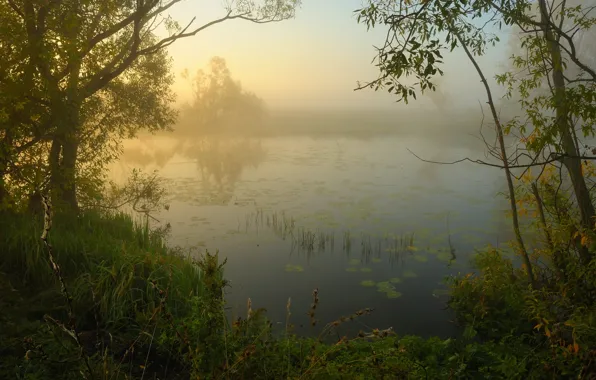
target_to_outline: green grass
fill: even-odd
[[[100,330],[108,334],[121,349],[128,339],[141,331],[153,312],[163,303],[160,291],[168,291],[163,304],[174,318],[188,314],[191,309],[187,299],[202,296],[206,290],[198,263],[182,256],[180,252],[167,247],[161,237],[123,214],[102,214],[90,212],[75,218],[61,215],[54,216],[49,238],[53,254],[72,300],[72,307],[78,331],[85,332]],[[0,275],[2,282],[0,288],[0,318],[11,322],[13,328],[4,329],[2,350],[5,355],[23,354],[22,338],[34,336],[43,341],[49,338],[47,316],[59,321],[68,321],[68,308],[57,278],[51,268],[47,249],[40,238],[43,228],[41,221],[25,214],[3,213],[0,217]]]
[[[56,259],[73,296],[75,305],[82,308],[89,308],[93,292],[100,296],[100,312],[113,324],[128,318],[135,308],[152,303],[153,291],[150,280],[164,287],[171,282],[177,293],[201,295],[202,290],[200,272],[197,266],[173,250],[168,248],[160,237],[151,233],[145,226],[135,224],[131,218],[123,214],[103,215],[95,213],[87,213],[76,219],[60,216],[55,216],[49,239]],[[0,259],[0,267],[25,293],[53,292],[57,290],[55,276],[50,266],[47,252],[40,238],[43,228],[40,222],[32,223],[30,216],[14,214],[1,216],[0,229],[4,232],[0,238],[0,243],[3,253]],[[170,305],[176,310],[186,308],[175,293],[169,297]]]
[[[413,336],[397,336],[392,331],[370,328],[364,323],[358,324],[365,330],[354,336],[343,336],[340,325],[351,323],[374,311],[366,308],[334,321],[317,321],[318,291],[314,291],[310,310],[294,310],[289,298],[284,333],[275,332],[264,311],[247,302],[247,317],[228,322],[225,316],[223,265],[216,256],[205,253],[196,261],[168,247],[160,236],[122,214],[111,215],[88,212],[77,219],[55,216],[49,239],[73,302],[74,325],[78,342],[69,335],[70,324],[64,295],[48,261],[48,252],[39,237],[42,231],[41,221],[32,222],[31,217],[21,214],[5,214],[0,217],[0,341],[0,378],[31,379],[79,379],[84,377],[96,379],[194,379],[474,379],[479,378],[512,379],[577,378],[591,369],[594,334],[589,303],[578,309],[574,305],[580,303],[558,295],[557,308],[569,313],[569,331],[579,345],[576,353],[570,347],[557,348],[555,339],[569,339],[547,320],[537,329],[532,313],[550,313],[544,301],[552,299],[552,293],[529,292],[528,287],[518,280],[524,274],[511,268],[511,262],[495,253],[479,253],[475,260],[481,276],[456,276],[449,280],[449,304],[466,330],[459,339],[422,338]],[[317,338],[298,337],[292,331],[292,315],[307,312],[312,325],[321,332]],[[400,298],[401,279],[396,277],[384,282],[362,281],[361,286],[375,287],[389,299]],[[549,334],[561,334],[551,339],[542,332],[545,325],[550,326]],[[596,266],[593,262],[589,268],[580,268],[582,277]],[[401,276],[406,279],[415,277],[414,273],[406,271]],[[294,272],[299,266],[287,265]],[[563,286],[576,286],[570,281]],[[395,312],[408,313],[407,308]]]

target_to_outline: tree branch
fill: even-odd
[[[25,20],[25,15],[18,6],[13,0],[7,0],[9,4],[10,7],[24,20]]]
[[[566,33],[555,23],[550,20],[546,23],[535,21],[526,15],[511,12],[503,8],[489,0],[488,3],[504,15],[510,16],[520,28],[524,28],[520,23],[524,23],[535,26],[541,29],[548,27],[555,31],[559,37],[561,37],[565,39],[569,45],[569,50],[557,39],[553,42],[560,46],[569,56],[572,61],[580,68],[586,72],[592,77],[592,81],[596,81],[596,71],[592,69],[577,58],[577,52],[573,38]]]
[[[570,158],[586,160],[596,160],[596,156],[573,156],[561,153],[554,153],[549,154],[550,158],[540,162],[536,162],[529,164],[521,164],[509,165],[506,167],[510,169],[521,168],[525,168],[541,166],[556,162],[560,162],[563,158]],[[444,165],[452,165],[464,162],[468,162],[492,167],[502,169],[507,168],[503,165],[490,163],[479,159],[473,159],[466,157],[452,161],[438,161],[423,159],[408,148],[406,148],[412,155],[421,161],[428,163]]]

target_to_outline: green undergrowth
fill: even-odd
[[[523,279],[524,273],[495,250],[489,249],[476,255],[476,274],[450,277],[450,305],[464,329],[464,335],[456,339],[422,338],[414,336],[397,336],[391,330],[371,329],[354,336],[343,336],[341,326],[376,311],[366,308],[332,321],[317,322],[318,290],[314,290],[310,310],[294,310],[290,298],[286,304],[287,317],[283,333],[275,332],[263,309],[254,308],[249,298],[245,317],[232,321],[226,320],[224,266],[217,254],[189,255],[167,247],[161,235],[135,223],[126,215],[88,212],[75,218],[56,215],[48,238],[67,289],[61,289],[59,279],[49,263],[49,252],[40,239],[43,229],[42,221],[23,214],[4,214],[0,219],[0,327],[0,378],[29,379],[451,379],[525,379],[574,378],[589,379],[593,369],[596,335],[594,328],[594,263],[584,266],[570,264],[564,281],[553,281],[546,269],[539,271],[541,290],[531,290]],[[293,334],[292,318],[295,313],[307,313],[320,331],[319,337],[305,338]],[[67,295],[72,296],[72,310],[68,308]]]

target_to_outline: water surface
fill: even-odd
[[[409,153],[407,148],[431,160],[449,160],[482,154],[467,147],[449,147],[414,137],[386,136],[366,139],[326,137],[320,138],[287,136],[261,139],[199,138],[176,139],[156,136],[126,143],[124,158],[112,169],[114,179],[122,179],[131,168],[157,169],[167,180],[170,210],[155,216],[163,223],[168,222],[172,225],[171,244],[217,251],[229,260],[224,272],[232,284],[226,295],[231,316],[246,315],[246,301],[250,297],[254,308],[264,307],[274,323],[285,323],[286,303],[291,296],[292,320],[301,334],[317,334],[324,324],[367,307],[376,309],[373,313],[345,326],[343,332],[393,327],[400,334],[453,336],[457,331],[445,306],[442,281],[445,276],[469,270],[468,262],[476,247],[501,244],[510,238],[509,223],[503,215],[507,205],[498,192],[503,190],[502,172],[473,164],[437,165],[422,162]],[[320,303],[316,312],[317,326],[312,329],[307,314],[315,287],[319,290]]]

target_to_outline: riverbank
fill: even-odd
[[[593,347],[596,335],[590,316],[596,315],[593,300],[595,262],[585,268],[570,264],[567,281],[556,283],[543,274],[541,291],[531,291],[525,283],[523,270],[513,268],[510,261],[491,248],[476,257],[477,276],[465,275],[450,279],[451,298],[449,304],[466,327],[463,336],[457,339],[422,338],[414,336],[395,336],[391,331],[371,330],[352,336],[343,336],[339,327],[375,310],[363,309],[331,321],[318,321],[319,338],[303,338],[292,334],[292,315],[309,313],[313,321],[317,320],[318,293],[313,292],[311,310],[296,310],[288,299],[284,332],[274,333],[265,311],[248,302],[245,316],[229,323],[225,317],[225,263],[215,254],[205,253],[195,260],[181,250],[168,247],[162,234],[135,223],[127,215],[87,212],[77,218],[56,215],[48,235],[48,248],[40,238],[46,227],[41,216],[5,212],[0,217],[0,324],[1,356],[0,377],[42,379],[50,378],[79,379],[149,378],[172,379],[201,378],[242,379],[353,379],[358,378],[415,379],[494,378],[501,379],[588,378],[596,351]],[[61,270],[57,274],[50,264],[50,252]]]

